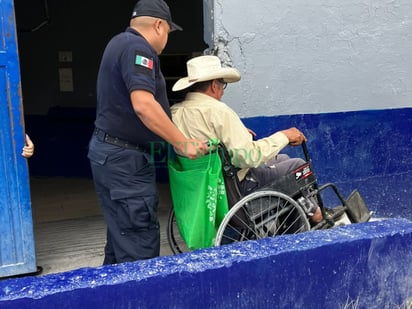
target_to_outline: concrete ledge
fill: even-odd
[[[384,220],[341,227],[329,230],[311,232],[196,251],[189,254],[162,257],[150,260],[96,268],[87,268],[65,273],[43,276],[4,280],[0,281],[0,307],[7,308],[207,308],[338,308],[352,301],[357,301],[360,308],[393,308],[412,300],[412,222],[405,219],[387,219]]]

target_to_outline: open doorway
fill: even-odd
[[[83,1],[35,0],[31,1],[15,0],[15,9],[25,122],[26,130],[35,144],[35,154],[29,161],[29,167],[33,217],[38,264],[45,268],[45,272],[54,272],[55,264],[41,265],[44,259],[57,254],[59,249],[68,259],[75,249],[70,248],[70,241],[75,240],[72,231],[80,238],[76,241],[76,248],[95,248],[101,256],[94,257],[101,263],[105,238],[104,225],[94,191],[87,153],[87,145],[94,126],[95,108],[95,85],[100,58],[107,43],[112,36],[124,30],[128,24],[135,0],[122,1],[114,5],[110,1],[91,2]],[[197,54],[202,53],[207,47],[203,40],[203,0],[185,1],[167,1],[174,19],[185,31],[172,33],[161,57],[162,68],[169,90],[177,79],[186,74],[186,60]],[[167,180],[164,169],[160,168],[158,174],[159,186],[162,191],[164,204],[168,203],[168,188],[163,185]],[[66,267],[58,270],[73,269],[82,266],[75,263],[71,261],[61,261]],[[172,104],[181,99],[174,93],[169,91],[169,98]],[[79,240],[86,239],[86,244]]]

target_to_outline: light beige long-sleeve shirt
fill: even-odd
[[[232,164],[237,167],[242,168],[238,173],[239,180],[243,180],[249,168],[257,167],[271,159],[279,153],[283,148],[289,144],[288,138],[281,132],[277,132],[267,137],[254,141],[252,136],[239,117],[231,108],[224,103],[213,98],[205,94],[197,92],[191,92],[186,95],[185,100],[180,103],[174,104],[171,108],[172,120],[185,136],[192,139],[205,140],[216,138],[220,140],[232,154]]]

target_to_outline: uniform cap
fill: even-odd
[[[184,30],[179,25],[175,24],[172,20],[171,13],[169,7],[164,0],[138,0],[133,10],[132,17],[133,18],[140,16],[149,16],[159,18],[165,20],[169,23],[171,31],[180,30]]]

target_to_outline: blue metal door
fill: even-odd
[[[36,270],[33,230],[28,171],[27,161],[20,155],[24,142],[24,118],[22,103],[20,76],[13,0],[0,0],[0,121],[0,277],[29,273]]]

